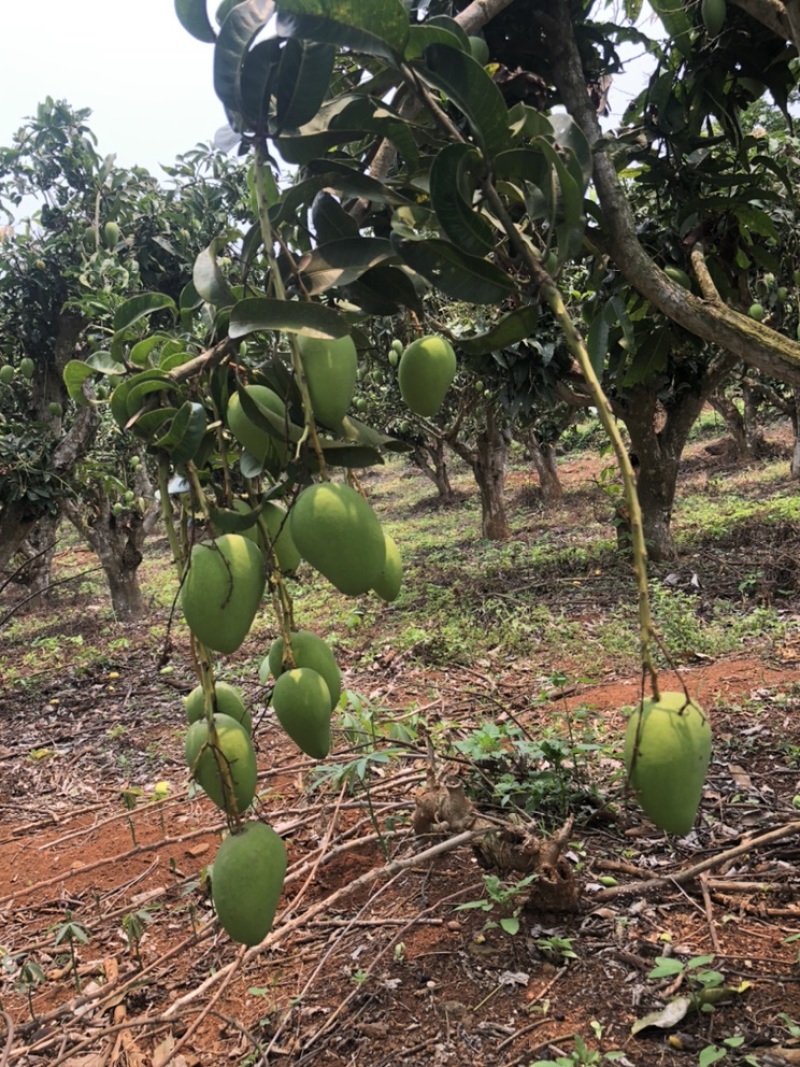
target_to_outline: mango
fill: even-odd
[[[297,340],[308,387],[315,420],[332,429],[338,429],[350,406],[356,382],[357,362],[357,351],[350,335],[335,340],[321,339],[298,335]]]
[[[20,363],[20,371],[23,377],[30,381],[33,377],[35,370],[34,360],[29,357],[24,357]]]
[[[664,268],[664,273],[672,280],[685,289],[691,290],[691,281],[688,274],[680,268],[673,266],[668,266]]]
[[[291,634],[290,642],[295,666],[299,668],[310,668],[322,676],[326,683],[330,696],[330,711],[338,704],[342,688],[342,675],[329,645],[321,638],[309,631],[300,630]],[[272,644],[267,655],[259,667],[259,679],[265,685],[270,674],[278,679],[286,669],[284,662],[285,640],[280,636]]]
[[[212,899],[220,924],[233,940],[251,946],[259,944],[271,929],[285,877],[287,858],[284,842],[272,828],[261,822],[250,822],[239,832],[228,836],[219,847],[212,868]]]
[[[663,692],[658,701],[648,697],[634,712],[628,723],[625,740],[624,759],[631,785],[643,810],[658,827],[666,832],[684,835],[692,829],[700,801],[711,754],[711,728],[708,718],[694,701],[687,702],[684,692]]]
[[[224,681],[217,681],[214,686],[215,690],[216,713],[221,713],[234,719],[241,724],[248,734],[252,733],[252,721],[250,713],[246,708],[238,690]],[[204,718],[204,698],[202,686],[197,685],[184,700],[184,709],[189,725]]]
[[[470,52],[473,58],[482,65],[486,65],[489,62],[490,54],[488,45],[484,38],[476,35],[468,38],[469,42]]]
[[[300,554],[341,592],[352,596],[367,592],[378,578],[385,560],[385,542],[382,528],[370,506],[357,491],[344,484],[326,482],[310,486],[301,493],[290,512],[290,532]]]
[[[383,568],[372,588],[382,599],[388,602],[394,601],[399,594],[402,582],[403,564],[397,544],[390,535],[384,533],[385,541],[385,559]]]
[[[12,383],[16,375],[16,370],[11,364],[4,364],[0,369],[0,383],[8,385]]]
[[[273,688],[272,703],[278,719],[284,730],[303,752],[315,759],[325,758],[330,750],[331,740],[330,720],[331,716],[330,690],[322,675],[312,669],[303,667],[289,670],[280,675]]]
[[[186,762],[195,780],[217,806],[227,812],[223,785],[223,770],[226,765],[229,769],[237,811],[229,814],[240,814],[248,808],[254,798],[257,781],[257,771],[255,751],[249,734],[240,722],[226,714],[215,714],[214,719],[216,731],[216,746],[212,747],[209,741],[210,733],[208,724],[204,719],[192,723],[187,730],[184,749]]]
[[[116,248],[121,238],[121,234],[120,229],[116,222],[110,221],[104,225],[103,232],[103,241],[105,246],[108,250],[112,250]]]
[[[277,469],[285,462],[287,451],[286,444],[252,421],[244,411],[239,393],[233,393],[229,399],[226,412],[226,419],[231,432],[241,446],[266,468]],[[282,399],[271,389],[262,385],[249,385],[244,388],[247,394],[256,404],[278,416],[282,421],[286,421],[286,410]]]
[[[261,516],[267,528],[280,572],[291,575],[296,572],[301,562],[301,556],[294,543],[289,528],[287,510],[277,503],[269,500],[263,505]],[[241,532],[244,536],[256,543],[267,556],[267,546],[257,523]],[[237,499],[233,501],[234,509],[243,513],[251,511],[250,505],[244,500]],[[267,563],[268,569],[272,567],[271,554]]]
[[[185,620],[195,637],[208,648],[224,654],[235,652],[244,641],[255,617],[265,585],[265,574],[263,556],[257,545],[239,534],[226,534],[213,541],[196,543],[192,548],[188,570],[181,591],[181,604]]]
[[[701,16],[705,29],[710,37],[716,37],[721,31],[725,22],[727,11],[727,4],[726,0],[701,0]]]
[[[457,364],[455,353],[448,341],[438,336],[427,336],[412,342],[404,351],[401,357],[398,370],[398,382],[403,400],[412,411],[421,416],[428,417],[436,415],[456,374]]]
[[[758,302],[754,302],[750,307],[748,313],[750,317],[759,322],[762,321],[765,315],[765,310],[762,304]]]

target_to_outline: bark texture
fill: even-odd
[[[105,575],[117,621],[130,622],[140,619],[145,613],[145,605],[138,579],[138,570],[143,558],[142,551],[145,535],[144,519],[137,510],[128,510],[118,516],[114,515],[110,501],[105,494],[95,494],[92,509],[87,513],[85,503],[65,502],[65,512],[78,531],[97,554]]]
[[[487,404],[484,425],[477,434],[474,449],[454,437],[449,442],[454,451],[470,466],[479,489],[482,513],[481,527],[482,537],[488,540],[504,540],[512,536],[505,505],[504,492],[510,446],[512,438],[508,426],[498,417],[491,404]]]

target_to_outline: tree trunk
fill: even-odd
[[[711,362],[700,380],[693,382],[690,389],[674,388],[664,405],[664,420],[657,420],[659,403],[657,396],[645,387],[634,388],[619,411],[628,430],[632,450],[638,458],[637,493],[642,513],[643,530],[649,557],[653,562],[675,559],[677,552],[671,530],[671,520],[681,456],[691,429],[708,397],[715,391],[736,363],[735,358],[726,353]]]
[[[97,554],[105,575],[117,620],[121,622],[133,622],[145,615],[145,606],[138,580],[138,570],[143,558],[141,549],[144,541],[144,520],[137,510],[127,511],[118,516],[114,515],[108,497],[104,494],[96,494],[95,501],[97,506],[90,522],[81,507],[73,501],[65,502],[65,512],[83,537]]]
[[[503,496],[511,438],[510,429],[498,420],[492,404],[487,402],[485,424],[477,435],[474,451],[455,438],[450,441],[451,447],[471,467],[479,489],[482,512],[481,529],[483,538],[490,540],[507,540],[511,535]]]
[[[743,415],[731,398],[720,392],[710,397],[709,402],[712,407],[724,420],[735,446],[737,458],[742,461],[752,458],[749,449],[749,444]]]
[[[792,479],[800,479],[800,388],[793,391],[793,414],[791,419],[793,430],[794,440],[790,468]]]
[[[555,447],[553,443],[542,444],[533,428],[529,428],[521,434],[520,438],[527,448],[539,478],[543,504],[549,505],[561,500],[563,496],[563,487],[560,481],[558,473]]]
[[[436,438],[421,444],[415,444],[413,454],[415,465],[432,480],[438,491],[439,497],[443,505],[452,503],[455,497],[449,478],[449,473],[446,458],[446,445],[442,439]]]
[[[57,530],[60,520],[60,515],[45,515],[36,525],[20,549],[20,554],[28,560],[23,572],[23,580],[31,596],[25,605],[25,610],[33,610],[41,608],[50,595],[49,590],[52,580],[52,565],[56,547]]]

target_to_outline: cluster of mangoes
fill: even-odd
[[[662,692],[658,698],[649,698],[640,703],[629,720],[625,737],[624,759],[630,784],[643,810],[658,827],[666,832],[684,835],[692,829],[700,802],[711,753],[711,729],[708,717],[700,707],[682,692]]]

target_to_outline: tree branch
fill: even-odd
[[[568,0],[557,0],[558,33],[551,42],[556,58],[552,65],[554,80],[562,101],[593,147],[594,161],[594,181],[606,226],[609,253],[630,284],[670,319],[696,336],[725,348],[747,364],[758,368],[768,375],[800,386],[800,345],[766,326],[723,304],[712,304],[689,293],[666,276],[645,251],[637,236],[635,219],[611,158],[604,145],[598,119],[588,94],[580,57],[573,30]]]

